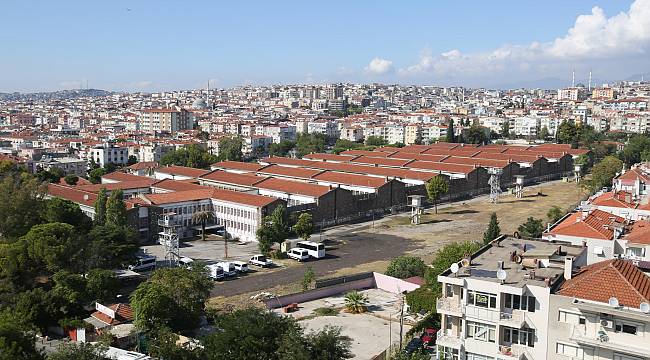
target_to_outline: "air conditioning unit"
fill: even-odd
[[[600,325],[601,323],[601,326],[608,329],[612,329],[614,325],[613,321],[611,320],[601,320]]]

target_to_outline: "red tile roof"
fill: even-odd
[[[208,180],[222,183],[248,186],[252,186],[257,183],[264,180],[266,177],[257,176],[253,174],[249,173],[244,173],[242,174],[229,172],[222,170],[216,170],[211,172],[200,177],[200,179]]]
[[[258,171],[258,174],[273,175],[285,176],[290,177],[304,179],[309,179],[322,172],[322,170],[318,170],[301,168],[292,167],[277,165],[270,165]]]
[[[612,191],[604,193],[597,197],[591,200],[591,203],[598,206],[610,207],[621,208],[637,208],[637,204],[631,202],[632,194],[628,192],[621,191],[615,192]],[[627,202],[626,198],[631,199]]]
[[[97,194],[79,189],[68,185],[54,184],[47,184],[47,194],[51,196],[69,200],[75,203],[93,207],[95,202],[97,198]]]
[[[421,161],[417,160],[406,165],[406,167],[414,169],[418,169],[445,172],[452,173],[465,174],[469,174],[477,168],[475,166],[467,165],[455,164],[451,164],[439,162],[435,162]]]
[[[630,243],[650,245],[650,222],[648,221],[639,220],[634,223],[627,234],[623,238],[624,240],[628,240]]]
[[[97,193],[103,188],[109,191],[120,189],[124,190],[133,189],[148,189],[153,183],[158,181],[154,179],[146,178],[142,180],[131,181],[127,181],[112,183],[97,184],[87,185],[80,185],[76,186],[77,189],[90,192]]]
[[[155,170],[156,172],[161,173],[184,176],[188,177],[197,178],[211,171],[209,170],[199,169],[190,167],[178,166],[172,165],[170,166],[162,167]]]
[[[147,179],[151,179],[150,178],[142,176],[134,175],[121,172],[117,171],[118,172],[114,172],[103,175],[101,178],[119,182],[135,181],[139,181]]]
[[[238,170],[252,172],[258,171],[265,166],[260,164],[254,163],[249,163],[233,161],[221,161],[211,165],[212,168],[227,169]]]
[[[134,164],[127,167],[127,169],[134,170],[143,170],[153,168],[158,168],[159,164],[156,162],[139,162]]]
[[[133,311],[130,305],[128,304],[119,303],[108,306],[108,307],[115,312],[115,318],[111,318],[111,317],[99,311],[95,311],[90,316],[108,325],[114,326],[115,325],[132,322],[134,319]]]
[[[169,179],[163,179],[152,184],[150,188],[155,188],[167,190],[172,191],[200,190],[206,189],[210,189],[210,187],[204,186],[194,183],[186,181],[181,181]]]
[[[283,192],[291,194],[296,194],[317,197],[324,195],[332,190],[327,186],[320,185],[276,178],[267,178],[254,185],[258,188]]]
[[[638,308],[641,302],[650,302],[650,278],[637,268],[628,260],[615,259],[599,262],[582,268],[581,271],[563,284],[558,292],[561,295],[605,303],[612,297],[616,297],[620,305],[634,308]]]
[[[314,165],[323,162],[303,159],[298,159],[282,157],[269,157],[267,158],[263,158],[260,162],[271,164],[277,164],[290,166],[305,167],[309,167],[310,165]]]
[[[314,180],[338,184],[356,186],[365,187],[378,188],[382,186],[387,182],[385,179],[381,178],[364,175],[353,174],[340,172],[329,171],[325,171],[313,177]]]
[[[404,159],[421,160],[426,161],[439,162],[443,159],[447,157],[447,155],[439,155],[421,154],[401,152],[393,154],[389,158]]]
[[[582,212],[574,213],[567,217],[559,224],[554,227],[549,233],[553,234],[607,240],[614,240],[614,230],[613,226],[615,222],[623,224],[625,219],[600,210],[594,210],[588,213]]]
[[[360,156],[349,161],[352,163],[370,164],[374,165],[392,167],[402,167],[414,160],[405,159],[401,159],[385,158],[364,156]]]
[[[312,160],[319,160],[332,161],[347,162],[357,157],[356,155],[341,155],[322,153],[313,153],[315,154],[310,154],[303,156],[303,159]]]
[[[209,189],[192,190],[155,194],[151,194],[139,195],[147,202],[154,205],[159,205],[189,201],[195,201],[205,199],[216,199],[229,202],[258,207],[263,207],[277,201],[275,198],[222,189],[208,188]]]

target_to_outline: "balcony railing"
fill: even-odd
[[[510,359],[522,359],[527,353],[527,348],[525,345],[517,344],[510,345],[499,345],[499,358]]]
[[[498,322],[500,319],[500,311],[496,309],[480,307],[472,305],[465,305],[465,312],[466,316],[474,318],[494,322]]]
[[[641,339],[637,340],[633,340],[633,335],[624,341],[620,341],[619,334],[613,334],[615,338],[610,338],[610,334],[602,328],[594,333],[593,334],[587,333],[583,325],[574,325],[571,334],[570,339],[580,344],[609,349],[617,352],[621,352],[640,357],[648,357],[650,352],[642,341]]]
[[[442,346],[458,349],[462,348],[464,344],[464,340],[459,335],[457,336],[446,334],[443,330],[439,330],[437,334],[436,344]]]
[[[453,298],[441,297],[436,300],[436,308],[438,312],[452,313],[462,315],[464,304],[462,304],[459,298]]]

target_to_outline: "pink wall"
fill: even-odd
[[[375,283],[377,288],[394,294],[398,294],[404,291],[410,292],[420,287],[420,285],[411,283],[400,279],[385,275],[380,273],[374,272],[373,275],[374,275]]]

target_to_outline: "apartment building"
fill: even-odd
[[[592,91],[592,99],[607,100],[613,100],[615,97],[615,92],[613,88],[603,87],[605,88],[594,88]]]
[[[565,274],[585,262],[585,248],[537,240],[526,240],[501,236],[472,255],[465,258],[440,275],[438,279],[442,286],[442,297],[437,300],[436,308],[441,317],[441,328],[437,336],[438,359],[469,359],[473,360],[500,359],[546,359],[554,357],[549,352],[548,336],[547,331],[553,319],[549,319],[552,291],[563,281]]]
[[[330,138],[338,138],[340,134],[338,127],[338,123],[336,121],[323,119],[313,120],[308,122],[307,127],[307,132],[310,134],[322,134]]]
[[[120,165],[124,165],[128,163],[128,158],[129,154],[128,147],[119,146],[115,143],[105,143],[105,144],[96,146],[90,149],[87,154],[89,162],[91,160],[102,167],[109,163]]]
[[[35,172],[41,169],[49,171],[56,168],[62,171],[66,175],[70,175],[85,176],[88,164],[85,160],[77,158],[65,157],[55,158],[43,156],[39,161],[28,161],[27,166],[31,171]]]
[[[593,360],[607,359],[612,360],[638,360],[650,358],[650,278],[636,267],[632,261],[617,259],[600,262],[582,268],[575,274],[567,273],[565,281],[551,297],[549,318],[547,359],[567,360],[574,359]]]
[[[584,88],[574,87],[569,88],[559,89],[557,92],[557,100],[564,101],[576,101],[583,100],[585,96]]]
[[[404,145],[410,145],[420,143],[422,140],[422,133],[421,126],[416,124],[412,124],[404,126]]]
[[[179,110],[173,109],[161,108],[159,109],[145,109],[140,111],[137,117],[138,129],[145,132],[166,132],[173,133],[180,130],[192,129],[193,125],[188,112],[185,110]]]
[[[540,128],[540,119],[536,117],[530,117],[519,117],[515,119],[513,133],[519,136],[532,137],[536,137]]]

